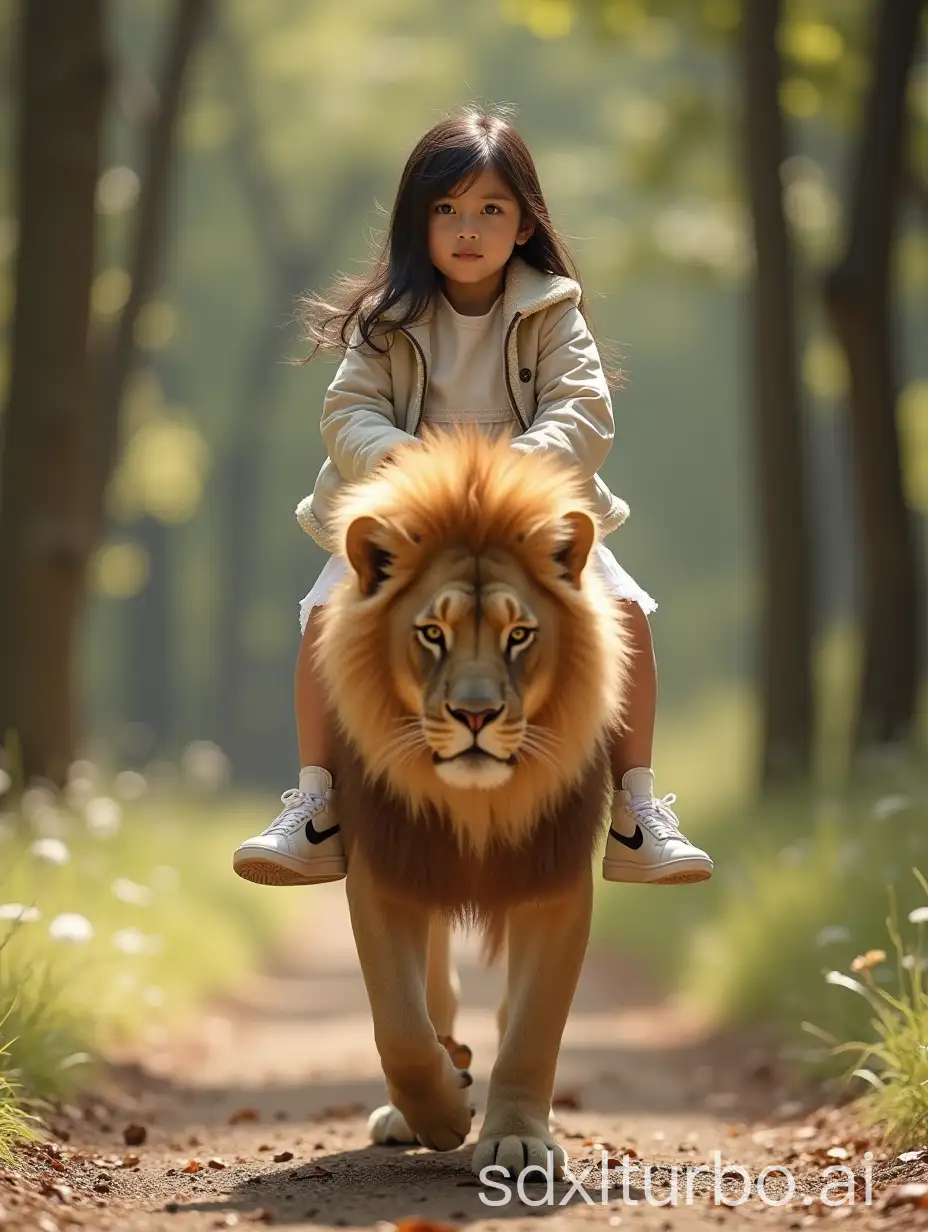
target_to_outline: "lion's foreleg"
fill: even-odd
[[[424,1145],[437,1150],[451,1150],[462,1144],[469,1130],[471,1117],[468,1095],[461,1085],[462,1077],[439,1040],[429,1015],[426,988],[430,916],[427,910],[412,903],[389,900],[381,894],[362,859],[355,858],[349,866],[346,888],[352,926],[372,1013],[375,1040],[387,1084],[389,1098]]]
[[[428,956],[426,986],[426,996],[429,1016],[438,1036],[452,1037],[459,1006],[460,983],[452,958],[451,949],[452,927],[439,915],[434,915],[430,922],[428,938]]]
[[[548,1126],[558,1052],[588,943],[592,905],[592,874],[586,870],[580,880],[559,900],[521,905],[509,911],[507,1005],[505,1028],[489,1085],[486,1114],[474,1156],[473,1169],[478,1172],[489,1164],[501,1164],[516,1173],[528,1163],[546,1164],[548,1151],[553,1151],[556,1174],[563,1170],[567,1154],[554,1142]]]

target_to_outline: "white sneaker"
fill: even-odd
[[[651,798],[639,799],[633,806],[631,794],[626,790],[617,790],[612,807],[612,821],[602,866],[603,878],[608,881],[659,884],[679,884],[705,881],[713,875],[713,862],[707,853],[689,842],[680,831],[679,822],[671,807],[677,797],[672,793],[660,799]]]
[[[259,884],[276,885],[306,885],[337,880],[346,876],[347,865],[338,825],[334,820],[334,795],[331,776],[320,767],[313,776],[312,791],[288,790],[281,797],[284,808],[275,820],[259,835],[244,841],[233,854],[233,869],[242,878]]]

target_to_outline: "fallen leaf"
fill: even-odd
[[[231,1125],[237,1125],[249,1122],[257,1122],[260,1118],[260,1113],[256,1108],[250,1107],[243,1107],[233,1112],[230,1116],[228,1122]]]
[[[202,1164],[198,1161],[192,1158],[180,1171],[187,1174],[195,1174],[202,1170]]]
[[[218,1157],[213,1157],[208,1160],[208,1167],[215,1170],[220,1170],[224,1169],[228,1166],[225,1161]]]
[[[552,1108],[561,1108],[571,1110],[579,1110],[582,1106],[582,1102],[578,1093],[571,1091],[564,1091],[553,1094],[552,1103]]]
[[[908,1206],[920,1208],[928,1207],[928,1183],[914,1182],[892,1187],[887,1193],[884,1205],[886,1209],[892,1209],[901,1206]]]
[[[71,1187],[65,1184],[59,1183],[46,1183],[42,1185],[41,1193],[45,1196],[58,1198],[62,1203],[67,1204],[73,1196],[73,1191]]]
[[[368,1105],[360,1102],[340,1105],[330,1105],[323,1108],[313,1116],[317,1120],[328,1119],[349,1119],[368,1111]]]
[[[624,1166],[624,1158],[634,1160],[639,1158],[637,1151],[633,1148],[627,1148],[622,1156],[609,1156],[606,1161],[607,1168],[615,1168]]]
[[[286,1150],[278,1153],[273,1156],[274,1162],[288,1162],[294,1158],[293,1152]]]
[[[129,1123],[123,1130],[123,1136],[125,1144],[131,1146],[137,1146],[141,1145],[146,1141],[147,1135],[147,1128],[141,1124],[135,1123]]]
[[[395,1224],[396,1232],[457,1232],[456,1226],[438,1221],[411,1217],[401,1219]]]

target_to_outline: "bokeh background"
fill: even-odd
[[[627,372],[614,401],[618,434],[603,477],[633,508],[609,546],[661,604],[652,621],[662,682],[656,762],[659,791],[675,791],[686,831],[711,846],[719,872],[705,890],[613,892],[599,915],[603,936],[633,935],[671,988],[695,991],[722,1015],[799,1018],[823,972],[881,938],[890,882],[912,909],[924,898],[910,871],[924,856],[924,522],[928,507],[928,69],[924,7],[913,0],[467,0],[350,0],[83,0],[77,5],[0,3],[0,370],[3,446],[0,498],[0,704],[7,853],[20,851],[24,902],[40,882],[56,910],[84,908],[29,844],[68,842],[74,861],[101,839],[117,840],[112,817],[141,818],[147,845],[203,832],[209,816],[228,828],[208,845],[223,910],[257,919],[268,899],[228,886],[223,843],[264,827],[298,766],[291,705],[299,603],[324,561],[293,516],[324,458],[318,420],[334,360],[294,363],[306,352],[294,319],[300,296],[362,266],[382,239],[405,156],[425,128],[462,103],[510,107],[536,158],[549,206],[580,263],[596,335]],[[155,854],[147,846],[136,878],[147,887]]]

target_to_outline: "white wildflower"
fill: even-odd
[[[114,780],[114,787],[116,794],[126,801],[133,801],[139,799],[148,791],[148,783],[143,775],[135,771],[126,770],[119,773]]]
[[[915,909],[909,913],[908,918],[909,922],[917,924],[928,922],[928,906],[923,906]]]
[[[154,897],[152,891],[149,887],[135,882],[127,878],[116,878],[111,885],[111,890],[114,896],[122,902],[135,906],[143,907],[150,906]]]
[[[192,785],[206,791],[216,792],[227,786],[231,777],[231,762],[219,746],[210,741],[194,741],[186,747],[181,759],[181,764],[184,775]]]
[[[87,828],[96,837],[104,839],[113,838],[119,831],[122,819],[122,809],[118,802],[108,797],[97,797],[88,801],[85,808],[85,816]]]
[[[92,762],[86,759],[79,759],[69,765],[68,774],[68,782],[80,779],[86,779],[96,783],[99,779],[100,775],[97,766]]]
[[[41,804],[33,807],[29,818],[32,829],[39,838],[49,838],[62,839],[66,836],[69,826],[69,819],[67,815],[54,805],[45,805]]]
[[[0,920],[14,920],[20,922],[34,922],[40,919],[40,911],[34,906],[28,906],[20,903],[12,902],[10,903],[0,904]]]
[[[91,778],[76,778],[69,781],[65,789],[65,797],[70,807],[80,809],[92,798],[96,789],[96,784]]]
[[[878,800],[873,806],[872,815],[875,820],[882,822],[907,809],[910,805],[910,799],[903,795],[888,795]]]
[[[178,890],[180,883],[180,877],[178,872],[174,867],[166,865],[160,865],[153,870],[150,877],[150,884],[157,893],[173,893]]]
[[[821,948],[832,945],[846,942],[850,940],[850,931],[845,925],[829,925],[822,928],[817,935],[815,939],[815,943],[816,947]]]
[[[54,864],[63,865],[69,861],[70,855],[67,845],[59,838],[46,837],[37,840],[31,844],[30,851],[37,858],[42,859]]]
[[[807,861],[808,855],[808,844],[804,841],[799,841],[780,850],[778,854],[778,859],[781,865],[785,867],[799,867]]]
[[[49,788],[37,785],[32,785],[23,792],[21,803],[21,810],[24,817],[32,824],[36,815],[44,810],[55,807],[55,795]]]
[[[78,913],[64,913],[57,916],[51,923],[49,927],[49,935],[55,940],[77,943],[83,943],[91,940],[94,935],[94,930],[92,925],[86,917]]]
[[[112,943],[116,949],[125,954],[134,956],[159,953],[162,947],[162,938],[156,935],[147,936],[136,928],[126,928],[117,931],[112,937]]]
[[[827,983],[840,986],[865,996],[867,995],[867,991],[862,983],[836,970],[832,970],[827,973],[825,977]]]

